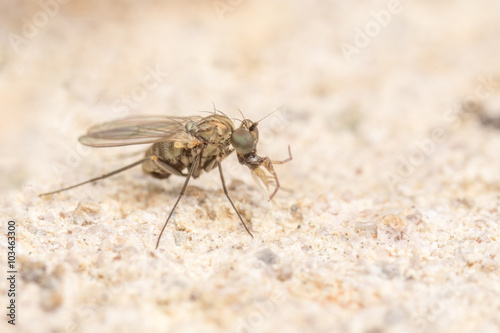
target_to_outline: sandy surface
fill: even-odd
[[[471,111],[479,105],[491,116],[500,116],[500,4],[496,1],[180,1],[118,1],[74,1],[42,8],[38,2],[1,3],[0,93],[2,218],[5,234],[9,218],[17,224],[17,308],[16,327],[0,321],[1,332],[345,332],[500,332],[500,209],[500,130],[482,125]],[[287,144],[291,144],[294,161],[276,167],[283,188],[270,204],[253,181],[247,169],[230,156],[224,163],[227,182],[236,205],[248,221],[255,238],[247,235],[223,194],[216,170],[192,181],[156,251],[154,247],[159,231],[183,184],[180,177],[162,181],[145,176],[139,167],[103,181],[42,199],[36,195],[81,181],[135,161],[146,146],[105,149],[84,148],[76,140],[93,124],[131,114],[204,115],[203,110],[212,110],[212,103],[232,117],[240,118],[238,108],[255,121],[281,106],[285,107],[262,122],[259,153],[277,160],[287,158]],[[0,241],[2,271],[6,274],[7,239]],[[9,300],[2,291],[0,299],[4,313]],[[0,290],[8,289],[6,278],[0,279]]]

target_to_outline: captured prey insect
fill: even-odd
[[[195,116],[191,117],[145,116],[130,117],[97,125],[90,128],[86,135],[80,137],[79,141],[86,146],[97,147],[111,147],[142,144],[152,144],[146,152],[144,158],[131,164],[98,177],[82,182],[78,184],[39,195],[44,196],[53,194],[109,177],[136,166],[141,165],[144,172],[156,178],[165,179],[172,175],[186,177],[180,193],[167,218],[160,233],[156,245],[157,249],[163,233],[174,211],[185,191],[191,177],[196,178],[200,176],[203,171],[207,172],[218,167],[224,192],[248,234],[253,237],[251,233],[229,195],[225,182],[221,164],[224,159],[236,150],[239,163],[248,167],[255,181],[260,181],[268,188],[269,178],[264,169],[270,173],[275,182],[275,188],[268,200],[272,200],[281,185],[272,164],[282,164],[292,160],[290,146],[288,147],[289,157],[281,161],[272,161],[267,157],[261,157],[257,155],[257,146],[259,139],[258,125],[264,118],[256,122],[244,118],[237,129],[229,117],[220,111],[214,111],[214,114],[204,117]]]

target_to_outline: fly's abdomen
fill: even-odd
[[[158,157],[158,161],[146,161],[142,166],[144,172],[151,175],[156,178],[163,179],[168,177],[175,171],[182,174],[182,170],[189,164],[189,158],[187,158],[185,149],[175,147],[175,142],[160,142],[154,144],[147,150],[145,156],[147,157],[154,156]],[[167,170],[173,171],[171,173]]]

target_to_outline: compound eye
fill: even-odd
[[[247,130],[243,128],[237,128],[232,134],[231,138],[231,142],[234,148],[239,152],[243,154],[246,154],[251,153],[254,147],[254,139],[251,133]]]

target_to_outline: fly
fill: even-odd
[[[41,197],[57,193],[112,176],[141,164],[144,172],[156,178],[164,179],[174,175],[186,178],[179,195],[168,216],[160,232],[156,245],[157,250],[164,231],[181,198],[184,194],[190,179],[199,177],[203,171],[208,172],[217,167],[219,172],[224,192],[248,234],[254,238],[229,195],[220,163],[235,150],[240,164],[245,165],[249,168],[255,181],[261,182],[268,188],[269,178],[265,170],[270,173],[275,182],[275,189],[269,197],[269,201],[274,197],[280,186],[273,164],[282,164],[292,160],[290,146],[288,147],[289,157],[281,161],[272,161],[267,157],[257,156],[257,146],[259,138],[258,125],[264,118],[256,122],[244,118],[237,129],[229,117],[220,111],[215,111],[214,114],[204,117],[195,116],[191,117],[145,116],[130,117],[105,123],[91,127],[85,135],[79,138],[80,143],[93,147],[112,147],[141,144],[152,144],[146,152],[144,158],[121,168],[105,174],[71,186],[47,193],[40,194]]]

